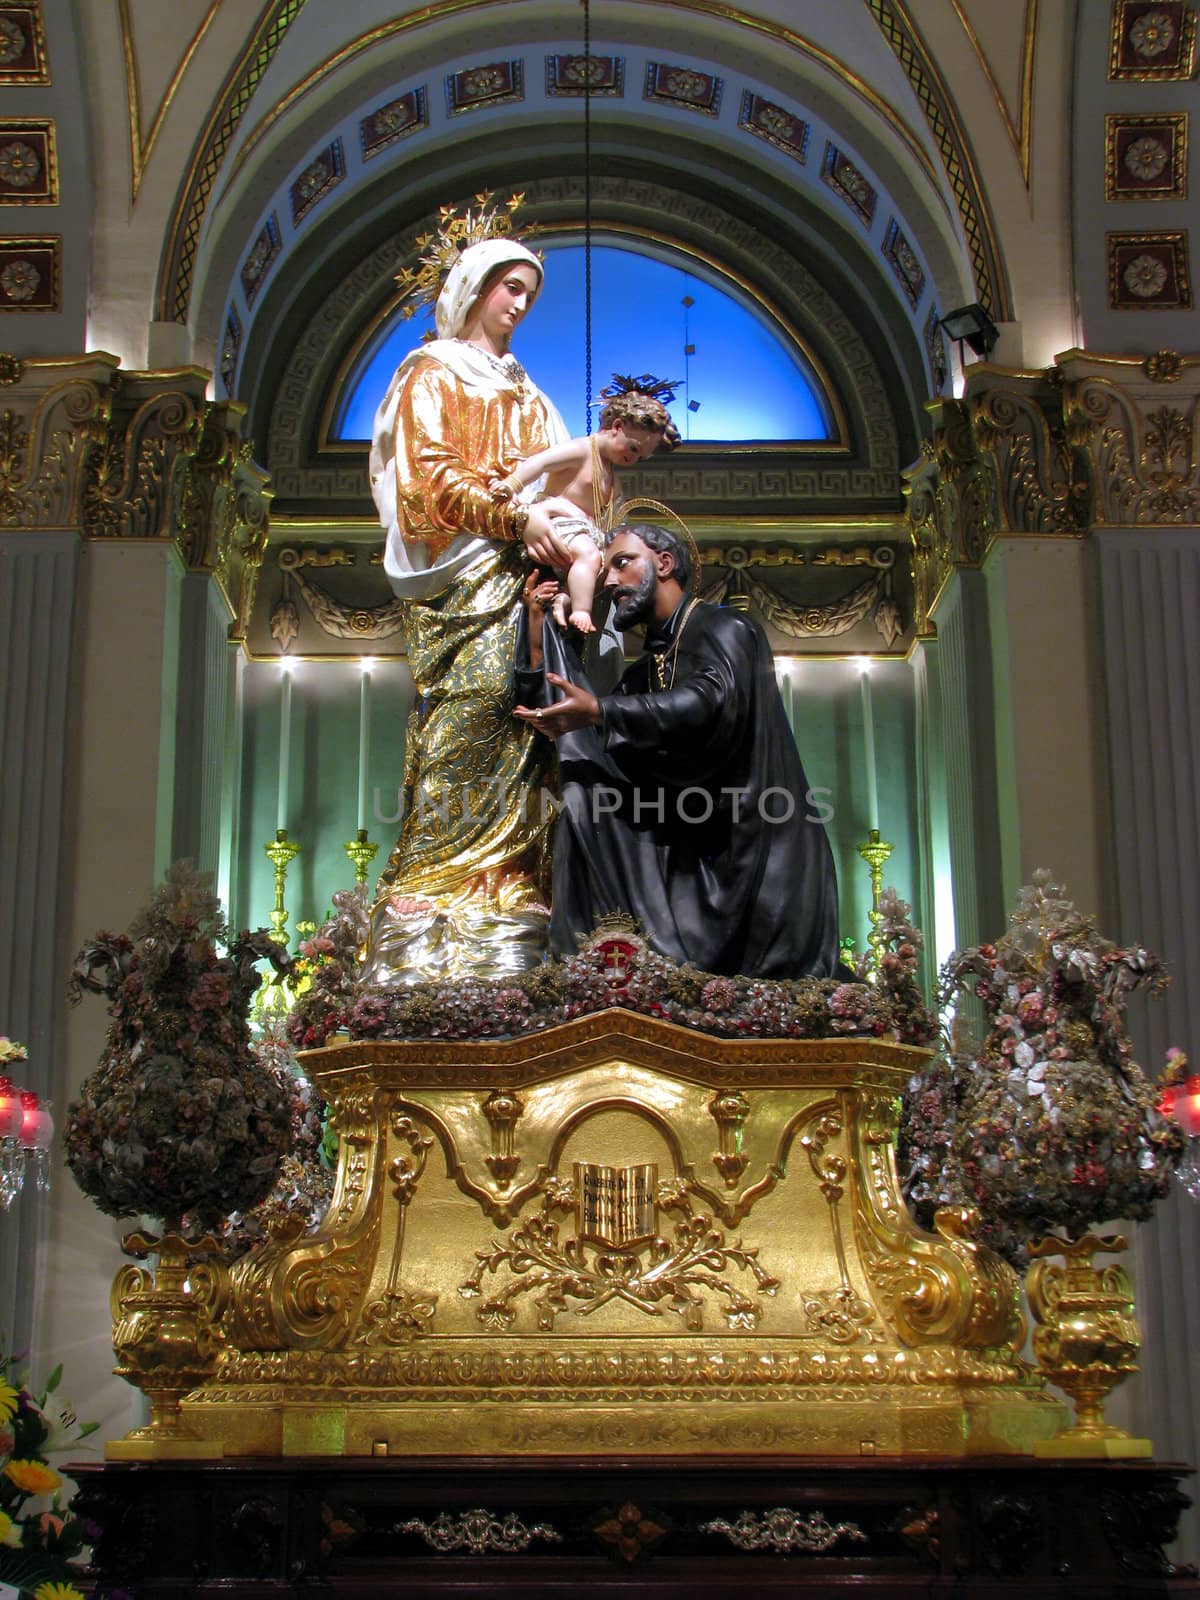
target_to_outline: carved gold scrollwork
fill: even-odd
[[[145,381],[121,379],[117,384],[112,425],[101,448],[91,454],[87,464],[83,500],[84,531],[92,538],[154,538],[174,536],[182,519],[186,465],[199,446],[203,424],[202,402],[180,390],[158,390],[144,397]]]
[[[485,1100],[482,1109],[491,1129],[492,1139],[492,1152],[484,1161],[500,1192],[507,1189],[520,1166],[521,1157],[514,1152],[514,1129],[524,1109],[523,1103],[515,1093],[505,1090],[496,1090]]]
[[[407,1145],[407,1150],[392,1157],[388,1164],[388,1175],[400,1212],[397,1224],[387,1287],[382,1297],[370,1302],[364,1307],[354,1344],[404,1345],[430,1331],[438,1299],[437,1294],[414,1292],[401,1287],[405,1214],[413,1198],[435,1141],[404,1111],[394,1111],[390,1121],[392,1136]]]
[[[727,1188],[734,1188],[748,1165],[748,1159],[742,1151],[743,1126],[750,1111],[749,1103],[744,1094],[734,1089],[716,1093],[709,1104],[709,1110],[718,1126],[719,1150],[712,1156],[712,1161]]]
[[[434,1140],[423,1133],[410,1117],[402,1113],[395,1113],[391,1120],[392,1134],[408,1143],[409,1153],[393,1157],[388,1168],[395,1196],[401,1206],[406,1207],[412,1199],[418,1181],[425,1167],[429,1150],[433,1147]]]
[[[176,536],[185,565],[191,570],[211,570],[215,563],[229,492],[242,447],[238,427],[242,413],[242,407],[225,402],[205,405],[198,447],[185,474]]]
[[[176,534],[182,558],[190,570],[211,572],[231,613],[230,641],[241,642],[248,627],[254,595],[268,540],[270,494],[267,475],[251,460],[251,445],[239,436],[244,408],[233,401],[206,404],[199,444],[184,473]]]
[[[929,618],[937,598],[956,565],[977,566],[982,562],[1001,524],[995,466],[987,455],[981,455],[972,431],[970,415],[964,402],[947,400],[936,404],[934,436],[922,446],[922,457],[903,475],[915,591],[915,626],[918,637],[930,637],[935,631]]]
[[[442,1553],[465,1549],[476,1555],[487,1553],[522,1553],[536,1540],[561,1543],[563,1537],[548,1523],[523,1524],[515,1512],[509,1512],[503,1518],[481,1507],[454,1515],[443,1510],[429,1524],[415,1517],[396,1524],[396,1533],[418,1533],[431,1548]]]
[[[560,1240],[560,1225],[553,1213],[573,1210],[577,1200],[576,1185],[569,1179],[553,1177],[545,1185],[541,1209],[511,1232],[504,1244],[476,1251],[477,1268],[460,1286],[459,1293],[468,1300],[481,1297],[483,1278],[507,1268],[508,1278],[490,1298],[482,1299],[475,1316],[484,1326],[505,1332],[516,1322],[516,1301],[532,1293],[539,1330],[552,1331],[557,1316],[567,1311],[586,1317],[616,1300],[655,1317],[668,1310],[683,1318],[686,1328],[702,1330],[706,1296],[717,1296],[728,1328],[755,1328],[762,1314],[761,1295],[773,1295],[779,1284],[757,1263],[758,1248],[728,1243],[709,1215],[693,1213],[683,1181],[676,1178],[661,1180],[657,1190],[657,1206],[678,1213],[673,1242],[659,1234],[625,1247],[596,1243],[576,1235]],[[760,1298],[753,1298],[724,1275],[732,1268],[749,1273]]]
[[[372,1081],[368,1086],[343,1094],[335,1101],[330,1120],[339,1137],[339,1168],[328,1212],[314,1232],[300,1240],[274,1239],[247,1254],[232,1269],[232,1301],[229,1315],[230,1337],[242,1349],[335,1348],[346,1338],[363,1295],[378,1242],[385,1189],[380,1168],[386,1154],[380,1092]]]
[[[1200,402],[1193,400],[1190,410],[1160,404],[1146,412],[1131,392],[1104,377],[1089,377],[1066,387],[1064,404],[1068,418],[1086,438],[1098,491],[1094,517],[1098,524],[1125,526],[1192,524],[1200,520]]]
[[[828,1144],[842,1135],[845,1124],[840,1106],[828,1103],[823,1107],[811,1108],[808,1114],[812,1120],[808,1130],[799,1139],[829,1210],[830,1225],[839,1281],[835,1287],[806,1291],[802,1297],[808,1330],[829,1338],[834,1344],[849,1344],[861,1338],[878,1339],[881,1335],[875,1324],[875,1309],[852,1287],[839,1207],[845,1193],[849,1167],[844,1154],[828,1152]]]
[[[916,465],[906,473],[903,488],[910,539],[914,592],[914,630],[918,639],[926,639],[937,635],[930,614],[941,587],[952,568],[952,557],[948,548],[943,549],[943,538],[937,514],[937,471],[931,448],[927,448]]]
[[[78,526],[84,469],[92,444],[103,435],[111,403],[110,394],[91,381],[71,378],[41,393],[31,405],[17,389],[13,395],[13,406],[0,411],[0,525],[20,528]]]
[[[998,507],[1005,532],[1081,532],[1089,525],[1091,491],[1086,459],[1077,449],[1082,442],[1077,429],[1064,421],[1059,396],[1055,389],[1024,390],[996,388],[974,396],[971,402],[971,424],[979,451],[991,457],[998,491]]]
[[[722,1517],[700,1525],[699,1532],[723,1535],[741,1550],[768,1550],[780,1553],[789,1553],[798,1550],[821,1553],[831,1550],[843,1539],[860,1543],[867,1543],[867,1536],[856,1523],[848,1522],[831,1523],[822,1511],[801,1513],[785,1507],[777,1507],[760,1514],[746,1509],[732,1522]]]
[[[893,1153],[899,1106],[892,1097],[865,1094],[851,1130],[851,1161],[859,1162],[869,1181],[858,1188],[855,1223],[860,1256],[885,1320],[907,1344],[947,1343],[962,1347],[1019,1350],[1024,1337],[1017,1275],[998,1256],[971,1241],[971,1233],[979,1218],[972,1208],[942,1208],[934,1219],[937,1237],[916,1233],[902,1206]]]

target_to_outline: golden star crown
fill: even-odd
[[[489,239],[509,237],[515,234],[515,214],[524,202],[524,194],[513,194],[506,202],[498,203],[494,194],[483,192],[475,196],[476,208],[459,213],[450,205],[439,207],[439,223],[436,231],[423,233],[416,238],[414,247],[419,254],[417,265],[404,267],[394,278],[405,301],[401,314],[410,318],[420,306],[435,302],[447,276],[464,250]],[[537,229],[530,227],[523,230],[526,237],[532,236]]]

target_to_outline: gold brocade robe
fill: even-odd
[[[546,947],[549,809],[546,786],[549,746],[512,717],[516,701],[513,667],[524,583],[530,565],[523,544],[508,533],[506,508],[493,499],[491,485],[525,458],[547,447],[562,425],[532,383],[483,389],[465,383],[438,360],[417,358],[404,376],[396,404],[394,448],[396,519],[409,551],[432,564],[464,533],[491,541],[437,592],[404,602],[408,652],[417,698],[408,725],[401,833],[382,875],[367,951],[367,981],[385,986],[467,971],[486,976],[535,964]]]

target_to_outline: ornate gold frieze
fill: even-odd
[[[997,492],[998,532],[1076,534],[1086,530],[1090,507],[1090,485],[1086,462],[1080,458],[1079,446],[1085,441],[1064,419],[1060,386],[1040,377],[1027,380],[1015,379],[1006,387],[992,387],[969,398],[972,429],[979,452],[990,459]]]
[[[251,444],[240,437],[245,408],[234,401],[207,403],[198,447],[185,472],[177,537],[184,562],[191,570],[211,572],[231,613],[230,642],[243,642],[249,625],[259,575],[267,545],[271,494],[266,474],[251,459]]]
[[[879,1040],[726,1041],[619,1010],[511,1040],[336,1043],[305,1055],[305,1069],[331,1107],[340,1142],[338,1178],[327,1216],[308,1234],[286,1227],[234,1265],[216,1373],[187,1402],[206,1437],[239,1454],[407,1453],[452,1448],[505,1453],[810,1449],[817,1452],[1009,1450],[1052,1431],[1061,1416],[1019,1354],[1024,1332],[1013,1271],[969,1239],[966,1216],[943,1218],[938,1234],[921,1234],[901,1202],[893,1160],[898,1094],[924,1053]]]
[[[606,1394],[642,1397],[669,1393],[680,1398],[704,1399],[719,1381],[722,1395],[749,1401],[766,1395],[800,1402],[828,1394],[848,1400],[881,1391],[1015,1383],[1017,1390],[1037,1394],[1042,1384],[1031,1370],[1014,1381],[1011,1362],[984,1352],[933,1348],[906,1350],[876,1346],[830,1349],[814,1338],[798,1350],[759,1335],[728,1350],[664,1347],[662,1340],[643,1350],[630,1350],[628,1340],[592,1339],[585,1350],[545,1339],[485,1340],[450,1351],[407,1340],[401,1349],[363,1350],[358,1344],[339,1352],[226,1349],[218,1360],[220,1387],[194,1393],[189,1404],[281,1403],[307,1390],[310,1397],[367,1386],[381,1405],[419,1404],[436,1395],[467,1402],[488,1390],[497,1399],[524,1398],[539,1402],[593,1400]]]
[[[956,566],[978,566],[987,554],[999,524],[998,495],[992,460],[981,454],[971,430],[970,412],[964,401],[946,400],[929,403],[934,425],[932,437],[923,443],[921,457],[903,476],[911,545],[914,589],[914,626],[918,638],[932,634],[931,614],[937,598]]]
[[[936,402],[930,409],[935,425],[918,462],[904,474],[913,569],[916,636],[932,635],[931,613],[950,574],[959,566],[978,566],[998,536],[1081,537],[1104,526],[1174,526],[1200,523],[1200,359],[1166,349],[1145,356],[1109,357],[1069,350],[1046,373],[1015,372],[979,365],[970,369],[965,400]],[[1162,390],[1171,384],[1169,405]]]
[[[1093,466],[1097,494],[1092,514],[1096,526],[1182,525],[1200,523],[1200,450],[1197,435],[1200,402],[1195,393],[1178,395],[1181,405],[1164,405],[1161,395],[1141,398],[1106,377],[1089,376],[1069,386],[1064,400],[1071,424],[1085,443]]]
[[[198,369],[182,369],[178,374],[120,373],[114,374],[111,424],[101,445],[89,456],[83,502],[84,530],[90,538],[164,539],[174,537],[180,525],[187,465],[199,446],[203,426],[204,376]]]
[[[785,1507],[775,1507],[761,1514],[746,1509],[732,1522],[722,1517],[699,1525],[699,1532],[723,1535],[738,1548],[744,1550],[768,1550],[779,1553],[790,1553],[797,1550],[818,1553],[830,1552],[842,1539],[865,1544],[868,1537],[857,1524],[850,1522],[831,1523],[822,1511],[802,1514]]]

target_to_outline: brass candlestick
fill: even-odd
[[[378,846],[369,841],[367,829],[359,828],[356,839],[345,843],[344,848],[355,869],[355,885],[366,883],[369,865],[377,853]]]
[[[286,947],[289,942],[287,931],[288,914],[285,907],[285,892],[287,872],[291,862],[301,851],[300,845],[288,839],[286,828],[279,828],[274,840],[265,844],[264,849],[274,868],[274,885],[275,893],[274,906],[269,918],[272,938]]]
[[[871,882],[872,902],[869,917],[871,929],[868,935],[868,967],[873,970],[878,969],[882,952],[883,936],[880,930],[880,906],[882,887],[883,868],[894,851],[894,845],[882,839],[878,828],[871,828],[866,841],[858,846],[858,852],[868,866]]]

